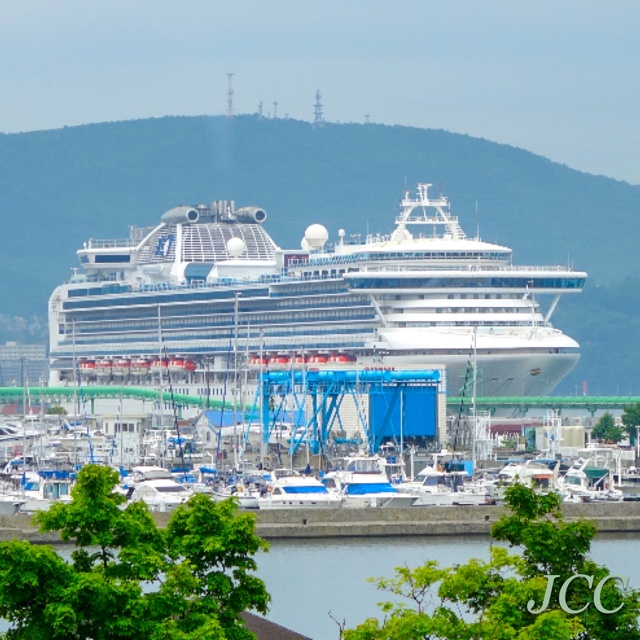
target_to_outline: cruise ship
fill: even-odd
[[[50,385],[97,384],[156,386],[165,376],[178,392],[223,398],[240,371],[250,387],[259,370],[295,367],[334,368],[446,369],[448,395],[470,394],[471,370],[477,396],[544,395],[550,393],[579,360],[579,344],[550,323],[562,294],[580,292],[588,274],[561,266],[515,266],[510,248],[466,236],[446,197],[429,197],[429,184],[419,183],[415,192],[405,191],[390,235],[370,234],[362,240],[340,228],[331,242],[326,227],[314,223],[305,230],[300,249],[282,250],[264,229],[267,213],[257,206],[237,208],[232,200],[216,201],[209,205],[179,206],[165,212],[155,227],[131,227],[128,240],[88,240],[78,252],[80,264],[68,281],[56,288],[49,301]]]

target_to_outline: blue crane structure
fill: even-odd
[[[341,431],[345,431],[340,414],[340,407],[346,397],[352,397],[357,410],[359,427],[366,436],[369,453],[376,453],[384,437],[390,436],[402,440],[403,435],[423,435],[420,425],[406,423],[407,408],[413,407],[413,415],[417,408],[422,417],[422,426],[427,425],[431,435],[435,435],[437,420],[437,395],[440,389],[441,375],[439,370],[341,370],[312,370],[266,371],[259,374],[255,408],[260,414],[263,444],[268,445],[273,428],[286,412],[287,399],[293,399],[292,415],[294,424],[293,433],[289,446],[292,455],[305,440],[313,454],[325,454],[332,429],[337,422]],[[369,418],[365,415],[360,398],[364,395],[369,396]]]

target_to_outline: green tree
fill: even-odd
[[[640,402],[632,405],[625,406],[622,413],[621,420],[632,441],[635,442],[637,435],[636,427],[640,426]]]
[[[64,407],[58,406],[53,406],[46,412],[50,415],[61,415],[65,416],[67,415],[67,411]]]
[[[88,465],[81,470],[72,492],[73,502],[54,504],[48,511],[37,513],[34,519],[42,531],[58,531],[63,541],[76,541],[69,563],[52,549],[17,540],[0,544],[0,616],[10,621],[12,627],[7,636],[11,639],[115,640],[128,638],[156,640],[247,640],[255,638],[245,627],[239,613],[249,608],[266,613],[269,597],[263,582],[251,573],[257,568],[253,556],[268,545],[254,533],[255,516],[239,513],[233,500],[217,503],[204,495],[195,495],[172,514],[166,531],[159,529],[145,505],[137,501],[123,508],[126,498],[113,490],[118,482],[118,473],[107,467]]]
[[[586,521],[565,522],[560,511],[560,498],[557,493],[539,494],[519,483],[505,489],[507,511],[492,527],[492,538],[522,550],[520,554],[513,554],[504,546],[492,546],[488,562],[474,559],[463,565],[441,569],[435,560],[413,569],[406,567],[397,568],[394,578],[374,580],[379,589],[394,594],[397,600],[380,603],[384,619],[370,618],[355,628],[343,631],[344,640],[559,640],[639,640],[638,616],[640,609],[640,593],[634,590],[624,591],[614,579],[603,582],[599,601],[600,609],[613,610],[622,605],[616,613],[605,613],[594,605],[594,589],[609,573],[605,567],[596,564],[587,555],[596,530]],[[591,589],[584,578],[572,579],[563,593],[563,584],[578,574],[594,577]],[[543,608],[549,583],[549,603]],[[580,613],[572,614],[565,609],[579,610],[586,606]],[[548,580],[549,575],[558,577],[552,581]]]
[[[609,412],[605,412],[592,429],[592,437],[601,441],[616,443],[623,439],[624,433],[623,429],[620,426],[616,425],[614,417]]]

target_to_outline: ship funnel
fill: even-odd
[[[267,216],[266,212],[262,209],[258,207],[244,207],[234,211],[233,215],[238,222],[247,223],[257,223],[261,224],[266,221]]]
[[[199,219],[200,215],[199,211],[195,208],[187,206],[179,206],[169,210],[162,215],[161,221],[166,224],[185,224],[196,223]]]

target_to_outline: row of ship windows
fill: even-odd
[[[302,340],[310,336],[333,335],[346,335],[371,331],[371,323],[352,325],[348,327],[323,324],[323,328],[301,327],[282,327],[261,332],[262,338],[267,339],[273,337],[299,336]],[[174,335],[169,331],[162,336],[165,341],[179,342],[187,342],[193,340],[214,340],[231,342],[234,335],[232,331],[221,331],[214,334],[191,331],[181,331]],[[122,344],[137,342],[148,344],[157,343],[157,334],[151,333],[136,333],[131,329],[120,334],[113,333],[109,337],[109,342],[116,342]],[[75,346],[100,344],[104,344],[106,335],[93,336],[76,336],[74,342]],[[244,344],[248,340],[259,340],[261,336],[254,333],[248,337],[240,331],[240,338]],[[71,338],[67,342],[72,343]]]
[[[403,328],[410,327],[458,327],[485,326],[494,327],[498,326],[521,327],[528,327],[532,326],[531,321],[516,321],[512,320],[508,321],[494,320],[485,322],[481,321],[473,322],[466,321],[412,322],[398,322],[390,323],[395,327]],[[535,326],[548,326],[543,322],[537,322]]]
[[[406,301],[417,300],[431,300],[442,301],[446,299],[451,300],[467,300],[499,300],[503,299],[510,300],[522,300],[522,293],[509,293],[505,292],[501,293],[460,293],[458,294],[450,293],[445,296],[440,292],[430,294],[376,294],[376,299],[380,301],[393,300],[402,300]]]
[[[458,259],[462,258],[475,260],[480,259],[498,260],[502,261],[509,260],[511,255],[509,252],[481,251],[401,251],[399,252],[364,252],[353,255],[337,256],[333,256],[329,258],[320,258],[313,261],[314,265],[350,264],[372,260],[377,261],[395,260],[440,259],[444,258],[448,260]],[[302,266],[309,264],[304,260],[292,260],[291,265]]]
[[[441,307],[424,307],[426,308],[405,309],[401,308],[391,309],[391,313],[404,314],[406,315],[432,313],[441,314],[458,313],[462,314],[475,313],[502,313],[525,314],[530,316],[532,312],[530,308],[516,307],[512,308],[504,307]]]
[[[323,322],[329,320],[335,322],[343,321],[364,320],[376,317],[371,309],[354,308],[334,310],[297,312],[292,316],[284,317],[280,315],[264,313],[242,318],[242,322],[238,323],[238,327],[278,324],[284,321],[300,323],[304,321]],[[181,329],[200,326],[210,328],[234,327],[236,323],[233,317],[224,317],[222,322],[215,315],[207,317],[195,317],[169,318],[161,319],[160,325],[162,332],[177,328]],[[96,322],[91,324],[65,325],[60,325],[61,332],[78,337],[82,335],[124,330],[130,331],[132,327],[132,319],[128,318],[124,320]],[[158,318],[154,320],[135,321],[135,329],[140,330],[158,331]]]
[[[316,296],[289,300],[281,299],[264,299],[255,304],[260,308],[255,311],[251,309],[252,304],[248,302],[239,302],[238,312],[241,317],[253,315],[256,311],[271,310],[283,312],[295,311],[300,309],[333,308],[337,306],[361,306],[365,304],[369,306],[368,298],[364,296],[347,296],[343,301],[334,297]],[[224,306],[218,306],[211,304],[172,305],[166,312],[172,316],[181,315],[210,315],[235,314],[235,304],[231,304],[227,301],[223,301]],[[150,307],[146,305],[138,308],[132,308],[127,311],[127,318],[158,318],[158,307]],[[86,321],[93,320],[100,320],[113,314],[113,309],[106,305],[104,309],[85,313],[79,312],[74,315],[78,318]],[[164,310],[161,306],[160,315],[162,316]],[[68,310],[66,303],[64,308]]]
[[[70,299],[64,302],[64,309],[78,309],[108,306],[130,306],[143,305],[155,307],[162,304],[171,303],[185,303],[185,297],[188,302],[225,300],[234,299],[236,291],[229,289],[222,290],[213,288],[194,290],[186,285],[184,287],[172,286],[167,283],[161,283],[157,285],[140,285],[140,291],[153,291],[166,290],[167,293],[155,295],[133,295],[133,288],[129,285],[118,283],[111,283],[97,287],[71,289],[68,294]],[[246,298],[257,297],[266,297],[270,294],[268,288],[257,288],[242,291],[242,295]],[[100,296],[124,293],[128,295],[111,299],[103,298],[87,300],[82,298],[96,296]]]
[[[578,277],[535,278],[534,281],[526,277],[470,276],[461,278],[447,277],[420,278],[414,277],[401,278],[393,277],[383,277],[354,279],[350,282],[350,286],[355,289],[392,289],[415,288],[441,289],[446,288],[450,289],[459,288],[486,288],[490,289],[509,288],[525,291],[529,287],[545,289],[581,289],[586,279]]]

